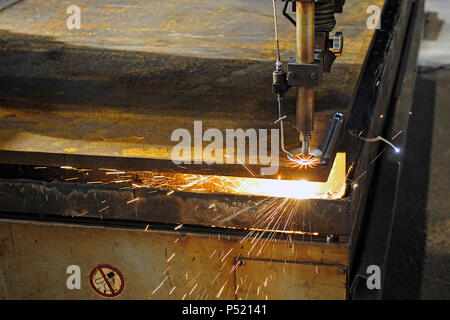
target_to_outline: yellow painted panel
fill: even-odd
[[[272,259],[291,262],[307,262],[346,265],[349,250],[346,246],[305,242],[294,242],[294,246],[287,241],[267,241],[263,250],[249,250],[254,246],[253,237],[243,242],[241,238],[219,235],[195,234],[183,232],[183,227],[175,231],[139,230],[82,226],[24,221],[1,220],[0,225],[0,299],[107,299],[94,292],[89,283],[89,274],[94,267],[105,264],[117,268],[123,276],[126,286],[118,299],[235,299],[237,273],[242,275],[242,270],[247,270],[251,264],[246,260],[243,266],[236,267],[236,257],[246,257],[253,259]],[[310,274],[302,269],[294,269],[300,271],[285,279],[281,278],[267,285],[277,292],[268,297],[283,298],[284,291],[277,291],[281,288],[304,281],[311,283]],[[81,271],[81,289],[69,290],[66,283],[69,276],[66,271],[70,265],[79,266]],[[260,282],[280,272],[264,262],[258,271],[250,270],[249,277]],[[336,269],[319,266],[320,276],[324,272],[336,273]],[[314,286],[311,296],[316,296],[317,292]],[[292,294],[286,293],[285,298],[293,298]],[[290,263],[297,268],[301,265]],[[345,278],[345,275],[340,275],[338,279]],[[334,281],[330,286],[337,286]],[[262,241],[256,247],[262,246]]]

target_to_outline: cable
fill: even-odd
[[[351,130],[348,130],[349,134],[365,142],[372,143],[376,142],[381,141],[387,144],[392,147],[395,151],[397,153],[399,153],[401,150],[398,148],[392,143],[386,139],[380,136],[378,136],[374,138],[365,138],[355,134],[356,133],[351,132]]]

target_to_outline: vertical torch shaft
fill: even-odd
[[[297,51],[297,62],[308,64],[314,62],[314,33],[315,31],[314,16],[315,9],[314,0],[298,0],[296,3],[296,29]],[[307,155],[309,151],[309,147],[310,135],[314,128],[314,89],[309,87],[298,87],[296,121],[297,128],[301,135],[303,153]]]

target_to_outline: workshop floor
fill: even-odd
[[[431,154],[428,173],[422,173],[428,175],[428,194],[426,206],[426,235],[424,263],[422,273],[421,298],[428,299],[444,298],[450,300],[450,218],[449,214],[450,202],[450,186],[449,182],[450,172],[449,168],[450,160],[450,152],[449,148],[450,142],[449,128],[450,118],[449,108],[450,94],[450,70],[444,70],[428,74],[424,74],[420,76],[416,93],[418,97],[417,101],[422,101],[420,108],[424,109],[428,108],[428,100],[424,100],[423,97],[430,97],[434,93],[435,97],[434,112],[434,123],[432,137]],[[420,131],[415,131],[417,138],[416,142],[420,141]],[[419,171],[420,167],[416,167],[414,171]],[[422,193],[423,189],[417,191]]]
[[[450,219],[449,215],[450,201],[450,168],[450,136],[449,131],[450,115],[449,111],[450,91],[450,71],[448,67],[450,62],[450,6],[447,0],[427,0],[426,6],[429,21],[419,59],[419,70],[413,108],[414,117],[410,125],[402,181],[404,188],[400,190],[399,199],[401,204],[402,228],[405,235],[415,233],[416,243],[408,243],[408,253],[401,255],[402,243],[392,243],[391,249],[398,252],[398,258],[391,262],[397,266],[396,270],[402,270],[395,285],[398,298],[450,299]]]
[[[450,201],[450,189],[449,176],[450,152],[449,148],[450,142],[449,128],[450,118],[449,108],[450,94],[450,71],[448,67],[450,63],[450,6],[447,0],[428,0],[427,6],[428,12],[439,12],[439,17],[441,28],[436,40],[432,27],[424,42],[419,60],[419,65],[426,66],[439,66],[448,65],[446,69],[421,74],[416,91],[417,97],[415,107],[425,109],[430,107],[424,97],[434,98],[434,124],[432,134],[431,154],[428,174],[429,178],[428,197],[426,207],[426,229],[425,256],[422,274],[421,298],[426,299],[441,298],[450,299],[450,277],[449,273],[450,261],[450,219],[449,215]],[[414,131],[415,136],[420,136],[420,131]]]

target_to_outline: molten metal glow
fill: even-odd
[[[343,197],[345,190],[345,153],[338,153],[334,163],[327,182],[318,182],[264,179],[205,175],[181,174],[171,173],[167,174],[155,173],[148,173],[141,177],[145,187],[172,190],[207,193],[225,193],[234,194],[289,198],[296,199],[337,199]]]

